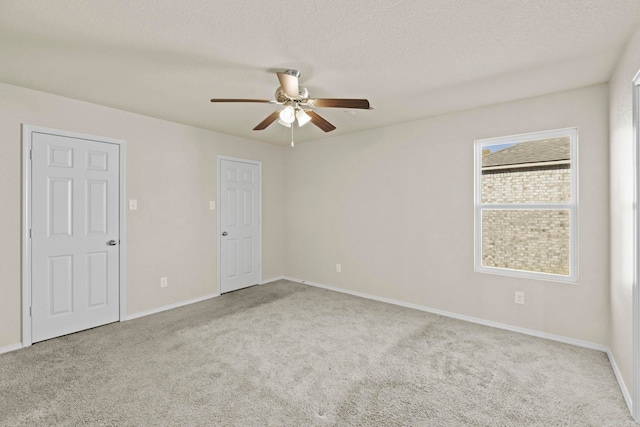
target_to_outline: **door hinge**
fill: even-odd
[[[29,158],[31,161],[32,157],[32,149],[29,149]]]
[[[29,237],[31,240],[32,236],[32,230],[30,227],[29,232]]]
[[[32,308],[30,305],[29,310],[29,317],[32,317]]]

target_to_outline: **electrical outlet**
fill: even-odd
[[[336,264],[336,272],[339,273],[341,272],[341,264]]]
[[[168,286],[168,278],[166,277],[161,277],[160,280],[160,287],[163,288]]]
[[[515,303],[518,304],[524,304],[524,292],[516,291],[515,294]]]

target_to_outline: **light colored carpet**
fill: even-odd
[[[230,293],[221,297],[128,322],[114,324],[44,342],[0,356],[0,425],[183,425],[268,426],[634,426],[605,354],[580,348],[298,284],[282,281]]]

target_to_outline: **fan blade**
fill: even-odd
[[[280,111],[276,111],[272,113],[255,127],[253,130],[262,130],[269,126],[272,123],[279,117]]]
[[[284,72],[278,72],[277,75],[282,89],[286,96],[293,98],[297,98],[299,95],[299,90],[298,75],[295,75]]]
[[[334,130],[337,128],[329,122],[314,111],[310,110],[305,110],[306,114],[310,116],[311,122],[325,132],[329,132]]]
[[[310,99],[308,103],[318,107],[323,108],[327,107],[340,108],[371,109],[368,99],[336,99],[322,98],[320,99]]]
[[[211,99],[211,102],[244,102],[263,103],[273,103],[273,101],[260,99],[230,99],[226,98],[224,99]]]

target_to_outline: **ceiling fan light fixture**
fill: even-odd
[[[290,126],[295,120],[296,119],[295,110],[292,106],[287,106],[280,112],[279,117],[279,122],[281,121],[287,124],[287,126]]]
[[[305,113],[305,111],[301,109],[297,110],[299,111],[296,111],[295,115],[298,121],[298,126],[301,127],[308,123],[311,119],[311,117]]]
[[[252,129],[256,131],[262,131],[276,121],[281,125],[290,129],[293,144],[293,137],[294,127],[302,127],[310,122],[324,132],[331,132],[337,128],[313,110],[317,108],[333,108],[365,110],[373,109],[367,99],[335,98],[310,98],[308,89],[299,85],[300,71],[292,69],[275,72],[280,84],[275,93],[275,100],[227,98],[212,98],[211,103],[234,103],[241,102],[266,103],[280,105],[282,109],[273,111]],[[357,114],[353,112],[348,114]],[[295,124],[297,119],[297,126]]]
[[[283,119],[278,119],[278,124],[279,124],[286,127],[291,127],[292,125],[291,123],[287,123],[282,120]]]

